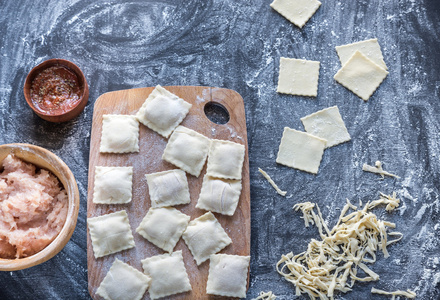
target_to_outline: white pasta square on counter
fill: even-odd
[[[159,85],[150,93],[150,94],[136,114],[137,119],[143,124],[166,138],[168,138],[172,132],[182,121],[188,113],[192,105]]]
[[[202,187],[196,207],[202,209],[230,216],[234,214],[238,204],[242,187],[241,180],[231,180],[212,177],[208,175],[205,175],[203,181]]]
[[[304,96],[317,96],[320,62],[318,61],[313,61],[280,57],[280,65],[277,92],[280,93]]]
[[[182,237],[190,250],[198,266],[199,265],[208,259],[209,259],[210,255],[217,253],[228,245],[232,243],[232,241],[216,218],[211,212],[208,212],[203,215],[191,221],[190,222]]]
[[[297,169],[315,174],[317,174],[323,154],[326,144],[326,140],[320,138],[307,133],[285,127],[279,148],[278,155],[276,161],[277,163]]]
[[[127,214],[125,210],[121,210],[116,212],[96,217],[88,218],[87,223],[89,228],[92,245],[95,257],[96,258],[102,257],[110,254],[135,247],[135,245]]]
[[[205,136],[195,131],[183,126],[178,126],[174,131],[169,139],[163,154],[162,159],[176,166],[192,175],[198,177],[204,165],[207,158],[211,140]]]
[[[96,292],[100,296],[107,300],[124,300],[128,299],[137,300],[141,300],[149,285],[151,278],[134,268],[116,258],[110,269],[101,283]]]
[[[132,183],[133,167],[108,167],[96,166],[95,169],[94,192],[93,197],[93,203],[102,204],[120,204],[129,203],[132,199]]]
[[[149,289],[149,293],[152,300],[192,290],[183,260],[182,251],[177,251],[170,254],[157,255],[145,259],[141,261],[144,269],[144,273],[151,277],[151,280]]]
[[[221,254],[214,254],[216,255],[211,255],[207,285],[207,294],[231,297],[245,298],[246,296],[247,277],[250,260],[250,256],[244,256]]]
[[[139,124],[135,116],[129,115],[103,115],[102,131],[100,147],[100,153],[118,153],[139,152]]]
[[[171,253],[185,230],[190,220],[190,217],[174,208],[164,207],[162,208],[151,208],[143,219],[136,231],[146,239],[163,250]]]
[[[187,178],[185,172],[178,169],[165,171],[150,174],[146,174],[147,183],[149,188],[149,193],[152,207],[160,207],[171,206],[190,203],[190,196]]]
[[[344,122],[340,114],[339,110],[337,106],[333,106],[319,111],[304,117],[301,120],[307,133],[311,134],[318,137],[327,140],[326,148],[328,148],[350,140],[351,139]]]
[[[284,17],[297,26],[302,28],[305,24],[313,15],[320,6],[321,2],[314,0],[275,0],[269,5]]]
[[[348,89],[365,101],[367,101],[379,86],[389,73],[357,50],[353,55],[334,76],[334,79]]]
[[[239,180],[242,176],[242,170],[245,154],[245,146],[241,144],[229,141],[212,139],[208,157],[207,174],[210,176],[219,178],[230,179],[234,179]]]
[[[349,44],[338,46],[335,47],[340,60],[342,66],[346,64],[346,63],[353,55],[357,51],[359,51],[375,63],[387,71],[387,67],[384,61],[381,49],[377,39],[370,39],[366,40]]]

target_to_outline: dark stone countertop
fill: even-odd
[[[86,210],[89,143],[94,101],[103,93],[116,90],[157,85],[204,85],[234,89],[242,95],[245,102],[250,154],[252,226],[251,267],[249,299],[256,297],[259,292],[271,290],[282,299],[296,298],[294,286],[277,274],[274,266],[282,254],[304,252],[310,239],[319,237],[316,228],[305,228],[299,213],[292,210],[294,203],[309,201],[318,203],[327,222],[333,226],[347,197],[357,203],[377,199],[379,192],[390,193],[397,191],[402,205],[393,213],[374,210],[381,218],[395,223],[404,236],[400,242],[389,247],[390,257],[386,260],[380,252],[372,269],[381,276],[378,282],[356,283],[351,293],[337,295],[336,299],[387,299],[383,296],[370,294],[371,287],[389,290],[412,289],[419,295],[417,299],[440,299],[440,204],[439,199],[440,159],[440,100],[440,2],[433,0],[393,0],[325,1],[303,29],[299,29],[270,8],[270,0],[240,1],[231,0],[147,1],[48,1],[0,1],[0,143],[32,143],[51,150],[63,159],[75,174],[81,194],[81,204],[77,227],[70,242],[57,256],[42,265],[21,271],[0,273],[0,299],[88,299],[86,247]],[[61,124],[48,123],[35,115],[25,103],[22,89],[26,75],[33,66],[47,59],[57,57],[73,61],[84,71],[90,86],[90,100],[83,113],[73,121]],[[284,126],[304,130],[299,118],[334,104],[338,107],[353,140],[325,151],[318,175],[313,175],[276,164],[275,159]],[[363,101],[332,79],[340,65],[334,46],[377,37],[390,73],[368,102]],[[321,61],[318,96],[314,98],[276,94],[280,56]],[[362,163],[374,164],[376,160],[384,161],[384,168],[399,175],[401,179],[381,178],[361,170]],[[286,198],[280,197],[256,170],[263,168],[288,193]]]

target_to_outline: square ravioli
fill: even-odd
[[[149,193],[152,207],[160,207],[171,206],[190,203],[190,196],[186,173],[178,169],[165,171],[150,174],[146,174],[147,183],[149,188]]]
[[[277,163],[314,174],[317,174],[322,157],[326,144],[326,140],[320,138],[304,132],[299,131],[286,127],[285,126],[276,161]]]
[[[103,115],[102,131],[100,147],[100,153],[118,153],[139,152],[139,124],[135,116],[129,115]]]
[[[310,61],[306,60],[281,57],[280,60],[280,65],[277,92],[280,93],[304,96],[310,96],[317,97],[320,62],[318,61]]]
[[[192,175],[198,177],[205,163],[208,153],[210,145],[210,139],[203,135],[195,131],[183,126],[178,126],[174,131],[171,136],[162,155],[162,159],[176,166]]]
[[[360,52],[356,51],[343,67],[338,71],[334,77],[334,79],[345,87],[364,100],[366,102],[379,86],[389,73]]]
[[[110,269],[101,283],[96,292],[100,296],[107,300],[124,300],[128,299],[137,300],[141,300],[149,285],[151,278],[134,268],[116,258]]]
[[[216,218],[211,212],[208,212],[203,215],[191,221],[185,231],[182,237],[190,250],[198,266],[199,265],[208,259],[209,259],[210,255],[217,253],[228,245],[232,243],[232,241]]]
[[[384,61],[380,46],[377,39],[370,39],[368,40],[362,41],[350,44],[338,46],[335,47],[340,60],[342,66],[346,64],[346,63],[353,55],[356,51],[360,51],[362,53],[368,58],[381,67],[387,71],[387,67]]]
[[[172,132],[182,121],[188,113],[192,105],[167,90],[158,84],[145,101],[137,113],[136,118],[143,124],[166,138],[168,138]]]
[[[207,173],[210,176],[219,178],[230,179],[234,179],[239,180],[242,176],[242,170],[245,154],[245,146],[241,144],[229,141],[223,140],[219,140],[213,139],[211,142],[208,158]]]
[[[131,202],[132,198],[132,183],[133,167],[108,167],[96,166],[95,169],[94,192],[93,197],[93,203],[102,204],[122,204]]]
[[[333,106],[319,111],[304,117],[301,120],[304,126],[306,132],[313,135],[326,140],[326,148],[328,148],[350,140],[351,139],[344,122],[340,114],[339,110],[337,106]]]
[[[151,277],[151,280],[149,289],[149,293],[152,300],[184,292],[191,291],[192,289],[186,269],[183,260],[182,251],[176,251],[175,253],[169,254],[158,255],[145,259],[141,261],[144,269],[144,273]]]
[[[152,243],[163,250],[171,253],[185,230],[190,220],[190,217],[174,208],[170,208],[151,208],[143,219],[140,225],[136,230],[139,234]]]
[[[274,9],[280,14],[298,27],[302,28],[305,24],[313,15],[320,6],[321,2],[314,0],[275,0],[269,5]]]
[[[207,294],[231,297],[246,298],[247,277],[250,260],[250,256],[244,256],[221,254],[217,254],[215,255],[211,255],[210,260],[208,279],[206,288]]]
[[[96,258],[102,257],[117,252],[135,247],[135,245],[127,214],[125,210],[121,210],[116,212],[96,217],[88,218],[87,223],[89,228],[93,251]]]
[[[202,209],[230,216],[234,214],[239,201],[242,187],[241,180],[231,180],[212,177],[208,175],[205,175],[203,181],[202,187],[196,207]]]

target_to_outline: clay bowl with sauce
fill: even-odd
[[[49,171],[58,178],[58,180],[63,186],[66,191],[68,200],[67,212],[65,221],[59,233],[52,242],[40,251],[30,256],[23,258],[18,258],[10,259],[0,258],[0,271],[9,271],[20,270],[35,266],[44,262],[53,257],[63,249],[70,239],[76,226],[80,202],[78,187],[74,176],[66,164],[57,156],[51,152],[43,148],[34,145],[26,144],[6,144],[0,146],[0,163],[11,153],[24,162],[34,164],[37,168],[41,168]],[[0,173],[3,171],[0,166]]]
[[[64,122],[72,119],[79,115],[83,110],[88,100],[89,92],[88,85],[85,76],[78,66],[68,60],[60,59],[49,59],[33,68],[29,73],[26,78],[24,86],[24,95],[28,104],[35,113],[43,119],[52,122]]]

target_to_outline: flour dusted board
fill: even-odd
[[[94,258],[89,232],[87,234],[88,284],[90,295],[95,299],[101,299],[96,291],[115,258],[119,259],[142,271],[141,260],[154,255],[162,254],[165,252],[149,242],[139,235],[135,230],[151,206],[145,174],[173,169],[177,167],[162,160],[161,156],[168,140],[144,126],[140,124],[139,143],[140,153],[126,153],[122,154],[104,153],[99,153],[102,123],[102,116],[106,114],[125,114],[134,115],[154,88],[150,87],[110,92],[102,95],[95,101],[90,146],[90,159],[89,164],[87,217],[94,217],[125,209],[128,214],[131,227],[137,247],[97,259]],[[188,114],[181,125],[195,130],[210,138],[229,140],[245,145],[246,149],[245,159],[242,174],[242,181],[243,187],[236,213],[231,217],[215,214],[220,223],[231,238],[233,243],[219,253],[242,255],[250,255],[250,210],[249,165],[245,114],[243,100],[239,94],[232,90],[208,87],[174,86],[164,87],[193,105]],[[133,198],[131,203],[127,204],[110,205],[94,204],[92,201],[94,185],[95,166],[133,166]],[[192,292],[180,294],[168,298],[170,299],[210,299],[215,297],[206,295],[206,284],[209,266],[209,260],[197,266],[184,241],[180,239],[174,250],[182,250],[185,263],[192,287]],[[195,208],[206,169],[205,165],[199,178],[187,174],[190,190],[191,204],[175,206],[182,212],[194,219],[205,213],[206,211]],[[204,112],[205,105],[211,101],[219,103],[227,109],[230,115],[230,121],[223,125],[215,124],[208,119]],[[150,299],[147,291],[143,299]]]

